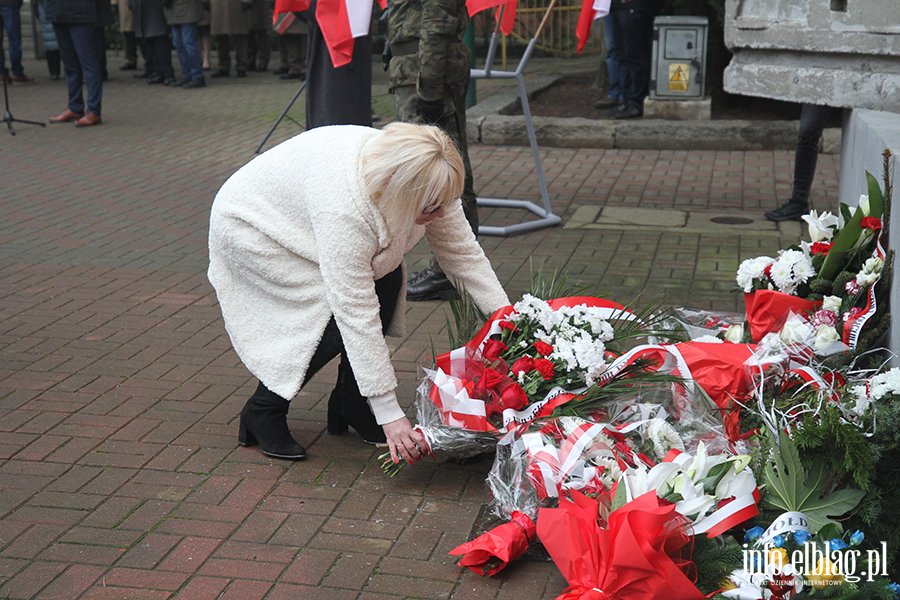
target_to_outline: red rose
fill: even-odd
[[[474,393],[474,397],[487,401],[491,401],[497,394],[497,386],[504,380],[504,376],[494,369],[488,368],[483,371],[481,378],[475,383]]]
[[[865,217],[862,219],[860,224],[862,229],[871,229],[877,231],[882,229],[882,223],[880,219],[871,216],[869,217]]]
[[[548,381],[554,377],[554,366],[552,362],[546,359],[536,359],[534,367],[538,370],[543,378]]]
[[[534,360],[531,356],[525,356],[515,361],[512,366],[511,369],[513,376],[517,377],[521,372],[528,373],[535,369]]]
[[[554,350],[552,346],[544,342],[540,341],[536,341],[533,345],[542,356],[549,356]]]
[[[505,408],[511,408],[518,411],[528,405],[528,398],[522,387],[515,383],[512,383],[502,392],[501,403]]]
[[[495,362],[500,359],[501,354],[508,349],[508,346],[498,340],[492,338],[486,341],[482,350],[482,355],[486,362],[491,363]]]
[[[811,245],[810,249],[813,254],[823,254],[828,252],[831,248],[832,244],[828,242],[816,242]]]
[[[771,271],[773,264],[769,264],[769,265],[765,267],[764,272],[765,275],[769,277],[771,277]]]

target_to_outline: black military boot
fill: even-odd
[[[275,458],[297,460],[305,458],[305,448],[293,439],[288,428],[286,418],[290,402],[267,389],[261,381],[256,391],[247,402],[241,412],[239,434],[239,444],[243,446],[253,446],[258,444],[263,454]]]

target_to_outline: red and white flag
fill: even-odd
[[[506,7],[500,25],[500,29],[504,34],[509,35],[514,27],[518,0],[467,0],[467,7],[470,18],[483,10],[503,5]]]
[[[369,34],[372,9],[372,0],[318,0],[316,8],[316,19],[326,42],[334,67],[339,67],[349,63],[352,57],[354,45],[354,38]],[[275,20],[280,13],[308,10],[312,0],[276,0],[274,14]],[[386,7],[386,0],[377,0],[382,9]]]
[[[576,29],[578,41],[577,51],[580,53],[590,37],[592,24],[594,20],[602,18],[609,14],[610,0],[583,0],[583,3]]]

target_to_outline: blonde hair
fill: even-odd
[[[454,143],[449,136],[438,127],[394,122],[384,127],[381,135],[366,144],[361,157],[361,169],[365,190],[372,201],[380,210],[389,228],[396,233],[411,226],[419,213],[427,206],[435,204],[444,204],[459,198],[463,191],[465,176],[463,161]]]

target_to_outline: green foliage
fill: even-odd
[[[809,463],[816,459],[822,460],[832,468],[834,477],[840,480],[852,479],[861,490],[868,490],[875,470],[875,462],[869,442],[856,426],[844,421],[837,406],[828,404],[815,416],[807,417],[795,432],[794,437],[797,447],[802,450],[801,456],[804,463]]]
[[[570,270],[560,271],[558,266],[554,268],[553,272],[548,279],[544,274],[544,262],[539,266],[535,274],[533,260],[529,258],[529,266],[531,286],[529,291],[531,295],[546,301],[558,298],[590,294],[594,286],[574,283],[569,283]]]
[[[883,194],[878,182],[872,174],[866,171],[867,182],[868,186],[869,210],[871,216],[879,219],[883,217],[885,206]]]
[[[450,348],[458,348],[469,342],[477,333],[487,320],[489,316],[484,313],[477,305],[471,295],[461,285],[456,284],[460,294],[452,296],[449,300],[453,320],[447,319],[447,326]]]
[[[773,440],[769,439],[761,453],[763,457],[763,481],[765,486],[764,503],[770,507],[786,512],[802,512],[809,518],[811,531],[814,535],[819,529],[831,521],[830,517],[838,517],[854,509],[863,498],[865,492],[855,489],[842,489],[828,492],[828,467],[825,461],[817,458],[809,463],[806,469],[801,461],[798,450],[786,433],[779,432],[777,443]]]
[[[861,210],[856,210],[853,215],[846,223],[829,250],[819,274],[824,279],[832,280],[840,272],[841,266],[846,264],[847,259],[846,255],[852,251],[854,246],[862,233],[861,223],[863,215]]]
[[[721,588],[721,583],[732,572],[742,567],[743,563],[742,547],[735,543],[728,543],[719,538],[710,538],[705,535],[698,535],[693,538],[693,546],[692,560],[696,564],[698,577],[695,586],[704,594],[708,594]]]

